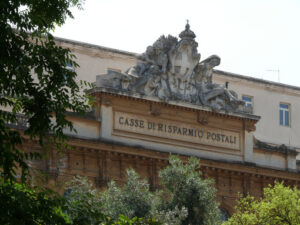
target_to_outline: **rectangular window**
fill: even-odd
[[[280,103],[280,113],[279,111],[280,117],[280,125],[285,126],[290,126],[290,105],[288,104]]]
[[[253,105],[253,98],[252,97],[243,95],[242,98],[242,99],[245,103],[245,106],[248,107],[252,107]]]

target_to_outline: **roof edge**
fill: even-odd
[[[136,57],[137,55],[137,53],[130,52],[113,48],[101,46],[100,45],[92,44],[84,42],[78,41],[73,40],[59,37],[54,37],[56,41],[64,42],[65,43],[79,45],[83,47],[92,48],[93,48],[106,51],[115,53],[119,54],[128,55],[126,56]]]
[[[280,87],[292,89],[298,91],[300,91],[300,87],[286,84],[281,83],[272,81],[270,81],[262,79],[249,76],[237,74],[221,70],[214,70],[214,73],[220,75],[227,76],[240,79],[244,79],[250,81],[260,83],[277,86]]]

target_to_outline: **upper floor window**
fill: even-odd
[[[253,98],[252,97],[243,95],[242,98],[242,99],[245,103],[245,106],[249,107],[253,107]]]
[[[290,105],[288,104],[280,103],[280,125],[285,126],[290,126]]]

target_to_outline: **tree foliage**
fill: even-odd
[[[264,189],[264,197],[258,200],[253,197],[249,196],[240,199],[233,215],[224,225],[290,225],[296,225],[300,224],[300,190],[295,187],[294,189],[284,186],[284,184],[275,182],[274,187],[270,186]]]
[[[145,199],[150,193],[146,193],[145,184],[148,185],[143,181],[138,181],[138,175],[133,171],[129,169],[128,174],[130,176],[128,184],[121,189],[112,184],[113,188],[113,191],[109,189],[105,192],[101,192],[93,187],[92,183],[85,177],[76,176],[68,183],[65,195],[66,200],[65,207],[65,212],[70,219],[71,223],[75,225],[123,225],[127,224],[136,225],[157,225],[161,224],[153,218],[142,218],[141,215],[144,216],[143,213],[137,210],[143,210],[142,207],[146,201],[149,206],[151,199]],[[132,188],[136,190],[129,191]],[[120,193],[123,191],[123,195]],[[113,194],[117,193],[117,195]]]
[[[69,7],[81,7],[81,0],[53,0],[49,1],[31,0],[1,0],[0,5],[0,117],[0,172],[2,177],[11,180],[15,179],[17,167],[22,167],[22,175],[23,181],[29,168],[25,162],[26,158],[35,156],[25,154],[20,148],[22,140],[19,132],[8,127],[7,124],[16,124],[18,112],[24,114],[29,125],[24,134],[33,139],[38,139],[41,145],[45,145],[45,141],[51,140],[57,143],[63,143],[65,139],[63,132],[64,128],[74,131],[72,123],[66,119],[65,112],[69,110],[78,113],[84,113],[88,106],[85,98],[79,91],[81,86],[76,81],[76,72],[67,68],[67,64],[74,68],[78,66],[69,50],[56,45],[54,38],[50,32],[58,25],[62,25],[68,17],[73,17]]]
[[[58,149],[65,143],[66,139],[64,133],[65,129],[75,132],[72,123],[66,119],[66,110],[81,114],[85,113],[88,107],[86,96],[82,95],[82,87],[88,83],[77,83],[75,70],[78,65],[75,61],[75,57],[69,50],[56,45],[54,37],[49,33],[58,25],[62,25],[68,17],[73,17],[70,8],[74,6],[80,8],[82,0],[53,0],[49,1],[31,0],[2,0],[0,4],[0,133],[0,197],[1,201],[0,208],[0,224],[114,224],[158,224],[153,220],[144,219],[136,217],[130,218],[122,216],[115,220],[107,220],[100,210],[98,192],[85,180],[74,180],[71,184],[72,190],[65,200],[53,192],[24,185],[29,168],[25,160],[39,157],[39,154],[29,154],[22,151],[23,137],[38,140],[43,148],[54,143]],[[15,129],[20,114],[24,115],[26,119],[24,134]],[[20,167],[22,184],[16,183],[17,171]]]
[[[140,221],[133,218],[144,218],[139,220],[143,223],[157,224],[160,223],[165,224],[180,225],[182,220],[187,217],[187,211],[183,206],[180,210],[177,206],[173,209],[161,210],[156,209],[157,204],[156,203],[158,196],[156,198],[156,193],[152,193],[149,189],[149,185],[146,179],[141,179],[137,172],[132,169],[129,169],[126,171],[127,175],[127,180],[123,187],[118,187],[114,181],[111,181],[108,185],[108,189],[101,194],[101,197],[103,205],[103,211],[106,215],[110,216],[113,220],[120,221],[119,214],[124,216],[121,218],[126,218],[134,220],[137,222]]]
[[[90,181],[85,177],[76,176],[67,184],[67,189],[65,193],[66,202],[65,208],[66,208],[65,212],[69,217],[73,225],[97,225],[106,220],[106,218],[103,213],[102,209],[102,205],[99,192],[95,189]]]
[[[131,218],[131,219],[123,215],[120,215],[118,219],[110,224],[106,224],[109,225],[162,225],[159,221],[158,223],[155,219],[141,218],[135,217]]]
[[[183,163],[177,156],[170,156],[169,161],[169,165],[159,173],[162,185],[162,192],[161,190],[158,206],[158,210],[173,210],[177,207],[181,208],[186,207],[188,215],[182,222],[182,225],[194,224],[195,225],[214,225],[219,223],[219,211],[217,202],[215,201],[216,195],[216,190],[213,186],[213,181],[209,179],[202,179],[199,169],[200,164],[198,159],[191,157],[188,163]]]
[[[115,182],[111,182],[102,196],[103,208],[106,214],[116,219],[120,213],[130,218],[134,216],[149,218],[155,218],[160,222],[164,224],[181,225],[181,224],[210,225],[214,225],[219,223],[219,214],[218,205],[215,200],[216,189],[212,186],[213,182],[210,180],[200,179],[199,160],[192,158],[185,164],[178,157],[172,156],[169,159],[169,166],[164,169],[159,173],[163,189],[152,194],[149,190],[149,185],[145,180],[141,180],[137,173],[132,169],[127,171],[127,183],[122,187],[117,187]]]
[[[5,225],[17,224],[20,225],[33,225],[46,224],[61,225],[70,224],[68,217],[64,214],[63,209],[64,203],[64,199],[56,193],[48,189],[43,189],[36,187],[28,187],[24,184],[13,183],[9,182],[4,182],[1,179],[0,188],[0,197],[1,201],[0,208],[0,224]]]
[[[145,217],[149,216],[151,210],[152,204],[153,195],[150,191],[148,182],[144,179],[140,179],[140,176],[132,169],[130,169],[126,171],[127,173],[127,181],[123,187],[117,187],[116,183],[113,181],[108,184],[108,189],[102,193],[101,197],[103,204],[103,210],[105,214],[110,216],[113,218],[117,218],[121,214],[129,218],[138,217]]]

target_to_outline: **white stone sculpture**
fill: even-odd
[[[197,50],[198,43],[194,40],[196,36],[190,29],[188,22],[184,30],[179,34],[180,40],[172,36],[161,36],[152,46],[148,46],[145,53],[137,56],[138,60],[136,66],[129,68],[125,74],[121,73],[117,73],[110,75],[98,75],[96,84],[97,86],[128,93],[138,93],[144,95],[157,97],[162,101],[167,102],[171,100],[187,102],[194,104],[208,106],[217,111],[222,110],[234,112],[238,111],[243,112],[244,106],[244,102],[238,99],[237,94],[233,91],[227,89],[227,87],[212,82],[213,68],[219,65],[221,61],[220,57],[213,55],[200,62],[200,55]]]

